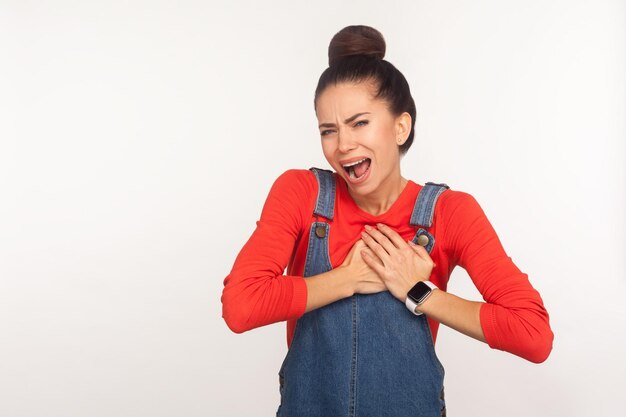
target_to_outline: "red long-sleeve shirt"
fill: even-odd
[[[506,253],[496,233],[479,204],[471,194],[451,189],[441,194],[436,205],[431,232],[435,237],[436,243],[430,255],[436,265],[429,280],[445,291],[451,272],[457,264],[464,268],[485,300],[480,309],[480,322],[488,345],[492,348],[509,352],[535,363],[543,362],[552,350],[553,335],[549,322],[549,317],[539,293],[532,286],[526,273],[521,272]],[[239,333],[276,322],[287,321],[287,347],[291,344],[297,319],[304,314],[307,301],[307,289],[303,275],[310,224],[315,218],[313,212],[319,188],[314,173],[305,169],[289,169],[279,176],[272,186],[254,231],[237,256],[231,271],[225,278],[221,300],[223,309],[222,315],[231,331]],[[409,222],[415,201],[422,185],[409,180],[399,197],[385,213],[375,217],[358,207],[348,192],[346,181],[335,173],[337,188],[334,217],[329,236],[329,251],[332,268],[341,265],[354,243],[359,240],[365,224],[385,223],[407,240],[414,238],[415,230]],[[436,342],[439,323],[428,318],[433,338]]]

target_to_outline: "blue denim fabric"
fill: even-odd
[[[443,383],[445,371],[435,352],[432,335],[425,315],[414,315],[387,290],[373,294],[356,294],[306,313],[297,320],[292,341],[279,371],[279,386],[281,401],[276,413],[276,417],[425,417],[446,415]],[[311,276],[332,270],[328,248],[328,239],[332,231],[331,223],[319,220],[319,215],[331,220],[334,208],[335,188],[333,171],[311,167],[320,185],[315,212],[316,218],[310,228],[304,276]],[[411,221],[414,226],[430,227],[437,197],[449,187],[445,184],[426,183],[416,200]],[[431,253],[435,238],[425,229],[419,227],[413,241],[421,234],[428,234],[429,242],[425,248]]]

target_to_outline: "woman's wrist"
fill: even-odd
[[[336,278],[341,288],[341,292],[344,298],[353,296],[356,292],[356,282],[354,276],[346,266],[342,265],[331,270],[337,274]]]
[[[433,297],[438,295],[440,295],[436,293],[441,293],[442,291],[437,287],[438,288],[433,288],[428,296],[421,304],[417,305],[416,310],[415,308],[416,311],[427,315],[428,316],[432,311],[431,306],[432,308],[431,300]]]
[[[475,339],[487,343],[480,322],[480,309],[483,302],[472,301],[464,299],[441,289],[435,289],[431,294],[424,302],[415,309],[430,318]]]

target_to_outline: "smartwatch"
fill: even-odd
[[[415,315],[422,315],[422,312],[416,311],[416,307],[422,304],[431,294],[434,289],[438,289],[438,287],[430,281],[426,280],[427,281],[419,281],[408,291],[407,296],[405,303],[406,307]]]

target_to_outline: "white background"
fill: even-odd
[[[358,1],[351,2],[63,1],[0,1],[0,416],[273,416],[279,401],[277,373],[287,348],[284,321],[240,334],[231,332],[221,317],[221,290],[236,256],[252,232],[270,187],[276,177],[289,168],[329,167],[322,155],[312,97],[320,74],[327,66],[327,46],[333,34],[349,24],[367,24],[381,30],[387,42],[387,58],[407,77],[418,108],[415,143],[402,162],[402,175],[420,183],[433,180],[473,194],[487,213],[509,255],[542,294],[555,334],[554,348],[546,363],[534,364],[441,326],[436,349],[446,369],[446,397],[450,416],[610,416],[625,408],[626,289],[625,220],[626,7],[623,1]],[[463,269],[454,270],[448,291],[469,299],[483,301]]]

